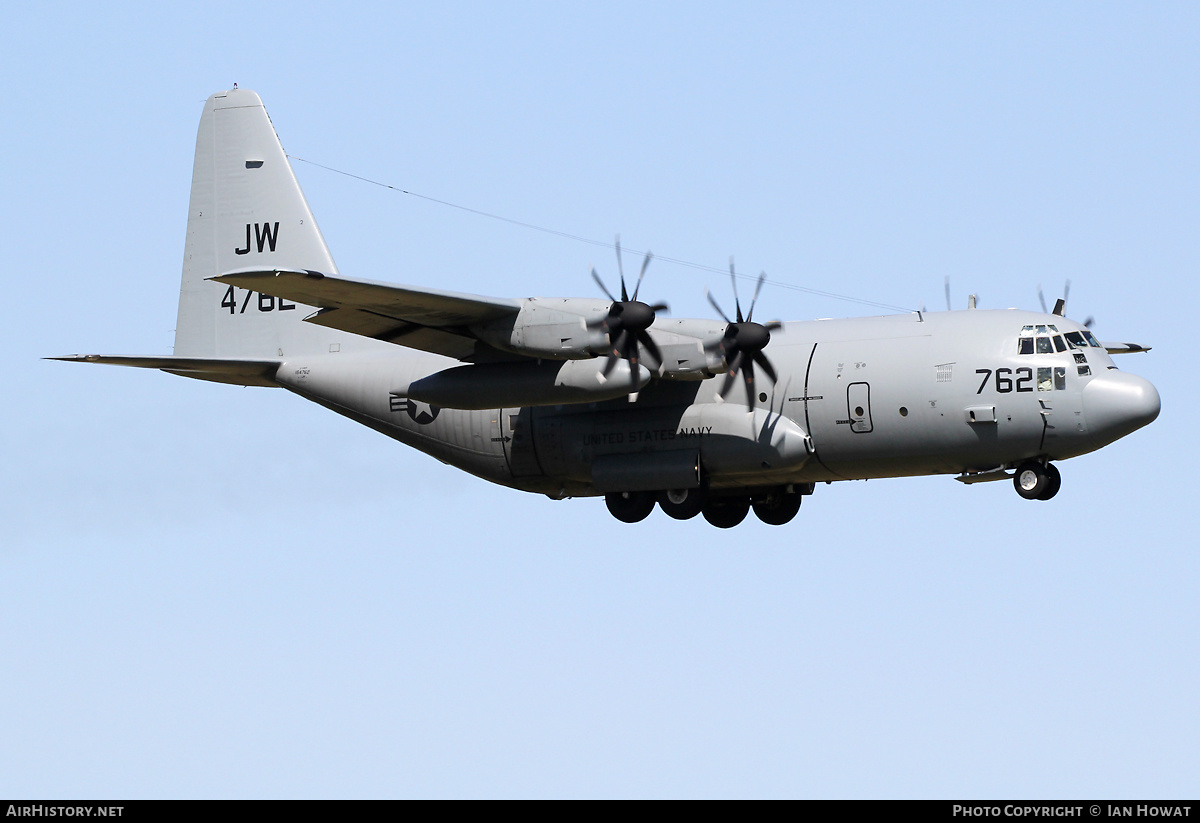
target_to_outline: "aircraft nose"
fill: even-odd
[[[1082,394],[1082,403],[1090,435],[1107,443],[1116,440],[1155,420],[1160,411],[1160,397],[1155,387],[1147,380],[1139,376],[1114,370],[1109,370],[1095,376],[1084,388]]]

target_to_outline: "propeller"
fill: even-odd
[[[752,321],[754,308],[766,276],[765,272],[760,274],[747,314],[743,317],[737,290],[734,262],[730,261],[730,273],[735,299],[735,320],[730,320],[711,294],[706,292],[709,302],[727,324],[722,337],[718,340],[705,344],[706,351],[720,353],[728,368],[726,377],[717,397],[723,401],[740,373],[744,382],[749,400],[753,404],[753,387],[756,363],[774,383],[778,378],[770,361],[762,351],[772,339],[770,332],[783,326],[779,321],[773,321],[763,325]]]
[[[606,379],[619,360],[626,360],[630,365],[632,385],[631,392],[637,392],[639,345],[645,348],[661,367],[662,357],[659,348],[647,330],[654,323],[657,311],[669,311],[666,303],[647,304],[638,300],[638,296],[644,275],[653,257],[651,252],[646,252],[632,295],[628,292],[624,276],[619,236],[615,242],[618,268],[621,286],[621,296],[619,300],[611,293],[593,267],[590,274],[612,303],[606,315],[598,320],[588,321],[589,328],[603,330],[608,336],[610,348],[607,361],[601,373]]]

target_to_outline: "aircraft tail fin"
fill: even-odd
[[[336,275],[335,265],[262,102],[256,92],[236,89],[211,95],[205,106],[197,136],[174,353],[177,358],[260,359],[339,350],[344,334],[335,341],[331,330],[303,322],[315,310],[289,301],[211,281],[224,272],[247,267],[301,269]]]

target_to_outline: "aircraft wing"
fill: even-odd
[[[467,330],[467,326],[515,316],[521,310],[521,303],[511,299],[487,297],[340,277],[307,270],[282,269],[242,269],[228,272],[210,279],[223,283],[318,308],[318,312],[307,318],[308,322],[463,360],[490,359],[495,350],[480,341]]]

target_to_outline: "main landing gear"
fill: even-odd
[[[1023,464],[1017,468],[1013,478],[1014,486],[1018,494],[1024,499],[1048,500],[1054,497],[1058,492],[1061,486],[1061,476],[1059,470],[1053,465],[1049,463],[1044,464],[1031,461]]]
[[[620,521],[627,523],[635,523],[645,519],[653,510],[656,500],[651,492],[623,492],[606,495],[605,502],[611,514]]]
[[[621,522],[636,523],[648,517],[656,503],[672,519],[687,520],[701,514],[707,522],[718,528],[731,528],[742,523],[752,508],[759,520],[768,525],[783,525],[791,521],[798,512],[802,501],[801,485],[792,485],[761,490],[752,495],[710,495],[704,487],[653,492],[625,492],[608,494],[605,498],[609,512]]]

